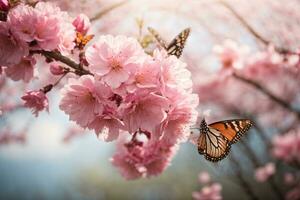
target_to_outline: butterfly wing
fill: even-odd
[[[230,145],[228,140],[223,136],[221,132],[211,127],[208,127],[208,130],[201,133],[200,134],[198,141],[198,151],[200,154],[204,154],[206,159],[213,162],[216,162],[221,160],[227,156],[230,150]]]
[[[175,55],[178,59],[181,56],[183,49],[185,45],[187,39],[190,33],[190,28],[187,28],[185,29],[175,37],[167,47],[166,49],[169,55]]]
[[[158,32],[154,29],[150,27],[148,27],[148,30],[153,36],[159,44],[160,46],[167,50],[167,44],[165,40],[161,38],[161,37]]]
[[[235,143],[240,140],[241,137],[251,128],[252,124],[251,120],[247,119],[236,119],[232,120],[228,120],[216,122],[209,125],[209,127],[210,127],[220,132],[230,143],[231,144]]]

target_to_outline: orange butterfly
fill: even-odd
[[[207,160],[214,162],[220,161],[227,156],[230,150],[232,144],[233,144],[240,140],[241,136],[242,136],[251,128],[252,124],[251,120],[247,119],[237,119],[221,121],[217,122],[207,125],[205,119],[203,119],[200,126],[200,135],[198,139],[198,152],[203,155],[204,155]]]

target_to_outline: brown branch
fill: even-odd
[[[293,113],[297,116],[298,119],[300,119],[300,111],[299,111],[295,109],[288,103],[276,96],[272,93],[269,90],[258,83],[254,81],[241,76],[235,73],[234,72],[233,77],[257,89],[261,92],[267,96],[276,103],[285,109]]]
[[[262,165],[258,158],[248,143],[241,140],[241,145],[245,148],[245,152],[248,156],[249,160],[250,159],[256,169]],[[267,182],[273,191],[279,199],[284,199],[284,197],[280,190],[280,189],[276,184],[273,178],[274,177],[270,177],[267,181]]]
[[[234,172],[235,173],[239,183],[244,190],[247,194],[252,200],[257,200],[259,199],[254,192],[251,187],[248,183],[243,176],[242,172],[242,168],[241,168],[240,164],[233,155],[232,152],[229,157],[229,158],[232,162],[230,163],[232,164],[234,169],[235,169]]]
[[[129,1],[127,0],[123,0],[125,1],[122,1],[112,5],[101,11],[89,20],[92,21],[94,21],[101,18],[103,16],[107,14],[113,10],[123,5]]]
[[[74,69],[76,74],[81,75],[87,75],[85,74],[93,75],[92,73],[85,69],[79,64],[78,64],[69,58],[62,55],[61,53],[57,52],[52,52],[41,50],[34,50],[36,51],[31,51],[32,54],[40,54],[46,57],[47,58],[53,59],[57,61],[59,61],[65,64]]]
[[[236,18],[256,39],[262,43],[267,46],[272,43],[270,41],[266,39],[255,30],[245,19],[230,6],[226,1],[222,0],[217,0],[217,2],[218,2],[230,11]],[[276,46],[274,45],[275,50],[279,53],[284,54],[293,54],[297,55],[297,53],[291,51],[285,48]]]
[[[263,37],[257,32],[252,27],[245,19],[241,16],[226,2],[222,0],[219,0],[217,1],[221,4],[231,12],[240,22],[254,37],[260,41],[265,45],[269,45],[271,43]]]

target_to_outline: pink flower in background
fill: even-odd
[[[54,75],[61,75],[65,73],[65,71],[63,67],[57,62],[52,62],[50,65],[50,72]]]
[[[113,88],[117,88],[123,83],[128,80],[131,70],[136,69],[141,55],[143,57],[144,53],[142,49],[136,39],[123,36],[118,36],[114,37],[110,35],[105,36],[101,36],[99,40],[95,42],[92,46],[88,47],[86,51],[86,58],[90,65],[89,66],[91,72],[95,74],[98,79],[103,79],[107,84]]]
[[[22,95],[22,100],[24,100],[25,101],[24,106],[32,109],[33,113],[36,117],[38,116],[39,112],[45,109],[48,111],[49,111],[48,99],[43,91],[28,91],[30,92],[26,92],[26,93],[23,97]]]
[[[7,67],[5,70],[5,74],[13,80],[16,81],[22,80],[27,83],[34,77],[34,65],[36,64],[36,60],[33,57],[29,56],[23,58],[20,63],[13,66]]]
[[[11,29],[14,34],[23,41],[30,42],[34,40],[36,35],[36,30],[35,25],[36,27],[39,18],[38,14],[34,8],[30,6],[22,4],[20,4],[11,10],[8,15],[8,19],[7,21],[8,25]]]
[[[275,166],[274,163],[269,163],[264,166],[256,169],[255,173],[255,177],[258,182],[265,182],[268,178],[274,174],[276,169],[275,170]]]
[[[243,72],[248,76],[251,77],[260,77],[265,78],[266,75],[274,74],[278,73],[281,68],[282,67],[279,67],[284,65],[284,60],[283,56],[278,53],[274,48],[273,46],[269,46],[267,50],[265,51],[260,51],[253,54],[247,58],[247,61],[246,66]]]
[[[299,162],[300,160],[300,131],[298,130],[293,130],[283,135],[278,135],[274,137],[273,142],[273,147],[272,152],[273,156],[279,159],[283,160],[287,162],[292,162],[294,161]]]
[[[83,136],[86,135],[84,129],[75,125],[76,126],[72,126],[69,128],[64,136],[62,141],[65,143],[69,143],[74,139],[78,137],[78,138]]]
[[[222,198],[221,194],[222,186],[218,183],[214,183],[209,186],[206,186],[201,189],[200,192],[193,192],[193,194],[192,195],[195,200],[221,200]]]
[[[198,181],[202,184],[206,184],[210,183],[211,179],[210,174],[208,172],[204,171],[202,172],[200,172],[198,176]]]
[[[0,66],[9,66],[14,65],[19,63],[23,57],[28,55],[29,52],[28,45],[24,42],[18,39],[18,38],[11,34],[9,29],[7,23],[3,22],[0,22]]]
[[[90,123],[95,119],[97,115],[101,115],[104,110],[104,105],[101,98],[103,94],[96,88],[101,86],[101,83],[96,83],[93,76],[87,75],[81,77],[78,79],[69,79],[68,85],[67,83],[62,90],[62,97],[59,108],[69,115],[70,120],[74,121],[81,126],[85,128]],[[107,89],[103,85],[102,89],[103,88]]]
[[[236,43],[235,42],[230,40],[226,40],[223,44],[224,45],[218,46],[220,45],[215,46],[213,50],[217,55],[222,63],[223,69],[242,69],[244,66],[244,58],[247,57],[247,56],[249,52],[249,48],[246,46],[240,46]]]
[[[84,35],[86,35],[86,34],[88,31],[91,25],[91,23],[88,17],[84,14],[79,14],[73,22],[74,23],[72,23],[76,30],[78,32]]]
[[[285,184],[289,185],[293,184],[296,180],[296,178],[294,174],[290,173],[285,173],[284,176],[284,180]]]
[[[288,200],[299,200],[300,198],[300,185],[298,185],[295,187],[286,194],[285,199]]]

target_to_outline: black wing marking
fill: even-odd
[[[161,38],[161,37],[158,32],[154,29],[150,27],[148,27],[148,31],[152,34],[161,47],[167,50],[168,46],[167,48],[167,44],[165,40]]]
[[[185,29],[181,32],[171,41],[169,45],[162,39],[156,30],[150,27],[148,27],[148,31],[153,35],[161,47],[162,47],[167,51],[168,55],[174,55],[178,58],[180,57],[182,53],[187,39],[190,33],[190,28],[187,28]]]
[[[190,28],[186,28],[174,38],[168,46],[167,49],[168,54],[170,55],[174,55],[178,58],[180,57],[182,53],[187,39],[190,33]]]

